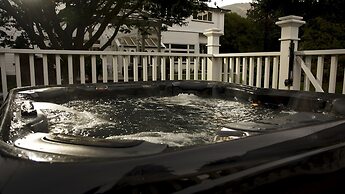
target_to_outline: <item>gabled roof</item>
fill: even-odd
[[[141,39],[139,39],[135,36],[124,36],[126,37],[117,38],[115,41],[118,47],[136,47],[142,45]],[[145,47],[150,48],[157,48],[159,44],[158,41],[158,39],[153,37],[147,37],[149,38],[145,38]],[[162,42],[161,44],[161,48],[165,48],[165,46]]]

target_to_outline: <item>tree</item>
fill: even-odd
[[[262,34],[262,46],[263,50],[261,51],[275,51],[279,50],[279,42],[278,42],[280,31],[279,27],[275,25],[275,23],[278,19],[278,15],[281,15],[281,10],[277,9],[277,5],[283,1],[265,0],[254,0],[251,4],[252,8],[248,11],[248,18],[254,22],[259,26],[259,30]]]
[[[273,0],[253,0],[252,7],[249,12],[248,17],[262,26],[262,30],[264,34],[264,50],[266,51],[279,49],[279,45],[278,41],[280,30],[275,24],[279,17],[290,15],[302,16],[306,22],[306,25],[302,26],[300,35],[301,39],[300,44],[300,49],[320,49],[343,48],[345,47],[345,37],[340,35],[345,33],[344,23],[345,25],[345,12],[343,8],[345,7],[345,1],[341,0],[283,0],[279,1]]]
[[[107,43],[101,48],[105,49],[114,39],[121,28],[132,18],[138,18],[142,20],[147,20],[150,18],[155,18],[166,24],[177,24],[182,25],[186,17],[190,16],[193,12],[204,9],[207,6],[203,2],[196,0],[180,0],[176,1],[154,0],[48,0],[0,0],[0,8],[1,24],[4,28],[0,30],[0,38],[4,44],[8,39],[5,33],[6,28],[13,27],[22,32],[21,38],[27,40],[32,45],[36,45],[42,49],[69,49],[88,50],[98,40],[106,29],[112,29],[113,34],[109,38]]]
[[[235,13],[225,13],[224,32],[224,36],[221,36],[221,44],[222,42],[221,52],[225,53],[248,52],[257,52],[263,50],[262,43],[262,34],[259,28],[258,24],[246,18],[244,18]]]
[[[312,49],[316,50],[321,49],[341,49],[345,47],[345,38],[342,36],[345,32],[345,23],[335,22],[329,21],[325,19],[320,17],[316,17],[315,19],[309,20],[304,29],[303,38],[300,44],[300,48],[304,50],[305,49]]]

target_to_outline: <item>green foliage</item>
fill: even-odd
[[[100,37],[106,29],[112,28],[113,33],[109,39],[105,46],[109,44],[115,37],[121,27],[127,24],[134,25],[129,18],[134,18],[134,20],[148,20],[153,18],[169,25],[176,24],[182,25],[185,18],[189,16],[194,12],[205,8],[205,4],[197,0],[181,0],[175,1],[153,0],[52,0],[0,0],[0,21],[1,27],[7,27],[12,25],[19,31],[23,31],[23,39],[28,38],[27,42],[37,46],[43,49],[78,49],[85,50],[90,48]],[[7,40],[5,30],[0,31],[0,41],[4,44],[9,44],[4,40]],[[85,41],[85,37],[89,37],[90,33],[90,38]]]
[[[279,29],[275,24],[279,17],[290,15],[302,16],[307,23],[306,25],[302,26],[300,35],[301,39],[300,44],[300,49],[326,49],[345,48],[345,28],[345,1],[341,0],[279,0],[281,1],[273,0],[253,0],[252,7],[248,14],[248,18],[258,23],[261,28],[264,35],[264,51],[280,49],[275,46],[280,44],[277,41],[280,34]]]
[[[327,21],[326,19],[318,17],[309,21],[304,28],[304,32],[302,36],[302,40],[300,44],[300,50],[307,50],[313,49],[311,50],[322,49],[340,49],[345,48],[345,39],[344,35],[345,31],[345,23]]]
[[[259,26],[254,22],[248,19],[242,17],[235,13],[226,13],[225,16],[225,21],[224,25],[225,27],[224,32],[224,36],[221,37],[221,52],[226,53],[246,52],[255,51],[262,51],[262,47],[260,41],[262,41],[262,34],[259,30]]]

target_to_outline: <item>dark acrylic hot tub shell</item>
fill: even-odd
[[[1,110],[0,173],[0,193],[138,193],[152,193],[239,192],[278,192],[283,190],[301,192],[314,191],[310,186],[314,181],[318,183],[319,193],[331,188],[321,177],[336,177],[332,182],[332,188],[341,188],[341,184],[337,184],[337,180],[344,177],[345,119],[345,97],[342,95],[263,89],[216,82],[172,81],[159,82],[83,85],[51,87],[19,88],[11,91]],[[165,145],[158,145],[146,142],[118,142],[96,141],[88,139],[51,135],[41,130],[27,136],[40,144],[34,149],[29,148],[35,143],[24,141],[25,146],[9,142],[9,131],[16,99],[19,95],[39,101],[63,101],[77,98],[82,99],[94,98],[101,95],[109,97],[116,96],[172,96],[180,93],[192,93],[200,96],[254,102],[262,106],[278,109],[285,107],[299,112],[293,116],[258,122],[230,124],[226,127],[243,131],[257,131],[257,135],[231,141],[206,145],[181,148],[170,148]],[[301,182],[291,180],[303,180],[305,187]]]

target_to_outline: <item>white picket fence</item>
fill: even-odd
[[[25,50],[5,49],[0,51],[0,60],[7,54],[14,54],[16,74],[16,87],[37,85],[37,78],[40,76],[44,79],[42,85],[48,85],[52,84],[61,85],[62,83],[69,84],[83,84],[87,82],[94,83],[101,82],[105,83],[110,82],[114,82],[172,80],[207,80],[207,60],[221,59],[222,64],[219,66],[221,73],[220,78],[215,80],[259,87],[272,88],[277,88],[278,76],[279,52],[263,53],[249,53],[227,54],[210,55],[206,54],[184,54],[162,53],[116,52],[86,51],[46,50]],[[4,63],[1,63],[2,81],[2,90],[5,95],[7,92],[7,84],[6,67]],[[66,67],[68,76],[62,76],[61,69],[61,64],[63,55],[67,60]],[[28,58],[29,66],[28,71],[22,72],[21,58]],[[42,66],[43,70],[41,75],[37,75],[35,71],[37,65]],[[23,74],[29,74],[30,82],[22,83]],[[92,73],[91,78],[87,77],[86,70],[87,63],[92,65],[87,67]],[[54,71],[54,81],[50,82],[49,71]],[[35,64],[35,58],[42,58],[42,64]],[[101,76],[97,75],[97,68],[101,67],[102,71]],[[68,77],[68,81],[62,82],[63,77]],[[77,66],[78,75],[72,72],[76,70],[75,66]],[[48,57],[53,58],[53,61],[48,61]],[[97,57],[101,61],[96,61]],[[78,64],[74,63],[78,60]]]
[[[224,54],[218,54],[213,57],[217,58],[221,58],[222,64],[221,70],[222,74],[221,81],[240,84],[252,86],[278,89],[279,61],[280,52],[267,52],[265,53],[246,53]]]
[[[321,92],[336,93],[340,93],[345,94],[345,49],[337,49],[335,50],[325,50],[303,51],[299,51],[295,52],[296,58],[294,69],[294,89],[298,90],[311,91]]]
[[[113,82],[146,81],[171,80],[207,80],[206,72],[207,58],[211,58],[213,55],[203,54],[186,54],[131,52],[88,51],[64,50],[41,50],[19,49],[4,49],[0,51],[1,79],[2,92],[5,96],[8,91],[8,77],[6,74],[6,64],[4,61],[6,55],[14,54],[15,76],[15,87],[28,86],[34,86],[38,85],[37,80],[39,77],[43,81],[42,85],[78,84],[104,82],[102,83]],[[29,81],[24,82],[22,77],[29,77]],[[37,74],[37,68],[41,68],[41,73]],[[21,62],[26,60],[26,65]],[[66,68],[65,75],[63,69]],[[91,72],[89,77],[87,72]],[[101,71],[101,74],[97,73]]]
[[[104,82],[156,81],[163,80],[211,80],[208,76],[208,65],[216,66],[219,72],[219,77],[211,79],[214,81],[220,81],[240,84],[258,87],[278,89],[279,83],[286,80],[279,80],[280,52],[243,53],[221,54],[191,54],[132,52],[127,52],[56,50],[0,49],[1,80],[2,92],[4,96],[8,93],[8,86],[14,87],[44,85],[78,84]],[[344,70],[345,54],[345,49],[338,49],[340,50],[295,51],[295,62],[293,70],[293,85],[290,89],[307,91],[326,92],[332,93],[339,92],[345,94],[345,74]],[[14,54],[15,76],[14,83],[8,83],[9,77],[6,73],[6,65],[4,61],[5,55]]]

